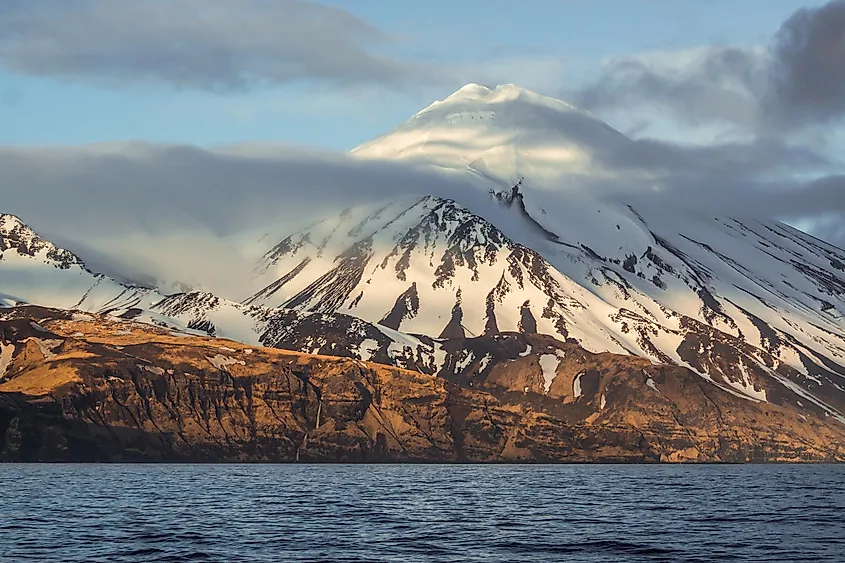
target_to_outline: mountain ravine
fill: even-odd
[[[32,307],[4,309],[0,328],[0,461],[37,461],[512,462],[682,462],[845,461],[845,424],[809,405],[802,411],[788,399],[754,402],[713,385],[690,370],[630,356],[590,353],[572,342],[564,343],[547,336],[515,333],[444,342],[444,348],[473,349],[479,358],[455,375],[434,376],[354,359],[296,353],[195,336],[117,318]]]

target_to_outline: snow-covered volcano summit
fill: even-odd
[[[455,201],[432,197],[416,203],[397,200],[349,210],[290,236],[273,249],[260,264],[249,303],[352,315],[395,329],[432,337],[512,331],[537,332],[575,341],[588,350],[622,352],[692,368],[704,378],[752,400],[769,400],[784,386],[800,390],[812,402],[822,394],[834,412],[845,412],[845,252],[782,224],[769,220],[687,210],[654,197],[647,200],[602,199],[562,189],[573,176],[600,173],[600,156],[626,148],[632,141],[589,113],[509,84],[492,89],[472,84],[421,111],[397,129],[354,150],[356,157],[433,165],[453,173],[474,175],[481,190],[454,195]]]
[[[592,155],[595,150],[606,150],[631,141],[597,118],[562,101],[532,92],[512,84],[502,85],[492,88],[470,83],[442,101],[435,102],[393,131],[355,149],[353,153],[357,157],[397,160],[460,169],[468,168],[486,177],[511,184],[526,176],[535,181],[552,180],[566,173],[584,172],[594,168]]]

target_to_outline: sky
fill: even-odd
[[[185,266],[185,251],[212,257],[218,249],[208,241],[255,221],[283,224],[306,210],[421,189],[441,180],[391,167],[350,162],[345,152],[392,129],[423,108],[471,82],[491,85],[510,83],[563,99],[592,113],[634,140],[625,151],[600,155],[622,192],[660,183],[668,195],[692,205],[714,204],[733,212],[759,212],[791,223],[845,248],[845,0],[527,0],[518,4],[502,0],[357,1],[335,0],[0,0],[0,212],[16,213],[44,235],[130,262],[143,262],[142,241],[166,239],[177,265]]]
[[[576,89],[600,72],[604,62],[615,57],[654,52],[678,52],[711,45],[763,46],[787,17],[808,3],[797,0],[528,0],[517,7],[505,0],[437,0],[424,2],[334,1],[315,4],[260,0],[150,0],[138,8],[123,0],[0,0],[0,51],[0,143],[11,145],[69,145],[129,140],[206,145],[262,141],[346,150],[393,128],[420,109],[469,82],[514,83],[552,96]],[[239,85],[230,65],[258,75]],[[257,20],[267,23],[251,43],[246,33]],[[275,65],[263,59],[275,57],[290,66]],[[619,119],[616,128],[633,126]]]

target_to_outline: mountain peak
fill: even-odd
[[[531,92],[515,84],[506,84],[498,85],[492,88],[487,86],[476,83],[469,83],[458,90],[446,99],[455,99],[459,98],[468,99],[484,99],[493,96],[502,99],[513,99],[517,97],[522,93],[531,93]]]
[[[40,236],[17,216],[10,214],[0,213],[0,250],[15,246],[37,248],[39,249],[52,244],[42,240]]]
[[[3,252],[12,249],[19,257],[43,259],[62,269],[67,269],[74,265],[83,266],[81,260],[71,252],[58,247],[51,242],[43,239],[17,216],[10,214],[0,214],[0,257],[4,257]]]
[[[478,83],[469,83],[458,90],[441,102],[435,102],[431,107],[451,101],[472,101],[482,104],[497,104],[519,100],[529,103],[544,105],[562,110],[568,110],[581,111],[564,101],[537,93],[512,83],[498,85],[492,88]]]
[[[393,131],[355,149],[353,155],[364,158],[411,161],[459,170],[467,169],[498,182],[511,185],[522,177],[537,181],[555,180],[566,174],[582,172],[590,166],[593,153],[629,141],[626,137],[589,113],[578,109],[563,101],[536,93],[513,84],[503,84],[492,88],[471,82],[445,99],[433,103]]]
[[[14,231],[25,229],[30,232],[32,232],[30,228],[17,216],[10,214],[0,213],[0,234],[6,235]]]
[[[451,98],[461,96],[470,96],[485,95],[491,91],[490,87],[477,83],[468,83],[460,88],[448,97]]]

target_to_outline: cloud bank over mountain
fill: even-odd
[[[792,222],[840,246],[845,244],[845,173],[834,128],[845,111],[845,0],[834,0],[822,6],[800,10],[786,20],[765,45],[730,45],[612,58],[594,81],[579,88],[566,88],[573,101],[601,116],[652,110],[670,121],[675,134],[661,139],[632,134],[631,142],[610,147],[583,140],[596,168],[571,174],[558,188],[560,198],[583,193],[667,198],[682,205],[773,217]],[[533,66],[525,53],[489,61],[475,70],[466,64],[390,54],[402,38],[339,7],[300,1],[151,0],[144,3],[41,0],[11,0],[0,9],[0,67],[9,72],[96,84],[113,88],[143,85],[226,93],[263,87],[317,82],[331,85],[335,101],[348,89],[410,87],[438,89],[472,72],[492,77],[522,69],[537,73],[564,72],[566,65],[541,55]],[[257,144],[223,148],[137,143],[112,143],[98,146],[0,148],[2,211],[20,214],[42,233],[64,237],[91,260],[102,254],[121,259],[130,275],[133,264],[145,261],[143,240],[167,241],[174,255],[230,252],[228,241],[258,225],[294,224],[317,205],[329,214],[343,208],[396,195],[426,194],[458,198],[468,180],[395,163],[362,162],[340,155]],[[714,127],[719,133],[706,143],[681,142],[687,128]]]

